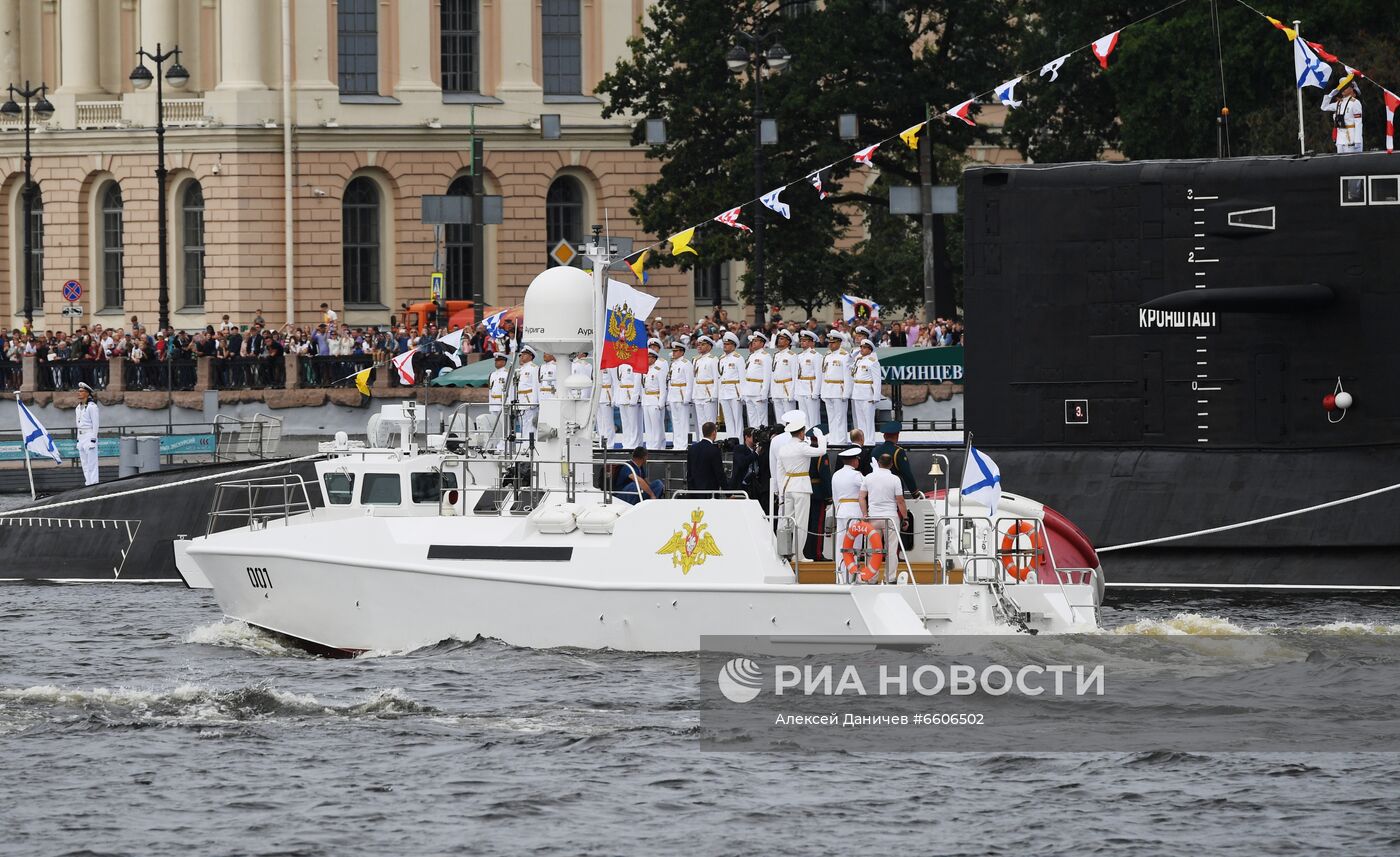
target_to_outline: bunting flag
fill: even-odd
[[[808,180],[814,187],[818,193],[820,199],[824,200],[830,195],[824,190],[821,175],[821,171],[819,170],[808,175]]]
[[[854,162],[871,166],[874,154],[881,144],[877,143],[860,150],[853,157]]]
[[[465,329],[457,329],[437,339],[437,349],[441,353],[457,367],[460,368],[462,364],[462,341]]]
[[[1092,47],[1092,51],[1103,69],[1107,70],[1109,57],[1116,47],[1119,39],[1119,35],[1121,31],[1115,31],[1093,42]]]
[[[369,385],[369,377],[373,367],[359,371],[355,375],[355,383],[357,390],[367,397],[372,397],[371,391]]]
[[[658,300],[655,296],[649,295],[619,281],[608,279],[606,295],[606,308],[607,312],[603,350],[598,367],[603,370],[629,364],[635,371],[647,372],[647,341],[648,337],[646,321],[650,316]]]
[[[918,146],[918,137],[926,122],[921,122],[902,131],[899,136],[911,150],[917,150]]]
[[[412,386],[415,381],[415,374],[412,363],[413,354],[418,350],[416,347],[392,358],[391,362],[398,373],[399,378],[402,384],[406,386]]]
[[[1002,84],[996,91],[996,97],[1000,100],[1003,105],[1013,109],[1021,107],[1024,102],[1015,98],[1015,87],[1021,82],[1022,78],[1018,77]]]
[[[1071,54],[1066,54],[1044,65],[1039,73],[1042,78],[1047,74],[1051,75],[1051,82],[1056,81],[1061,68]]]
[[[1297,31],[1287,26],[1279,20],[1269,16],[1265,16],[1268,21],[1275,27],[1283,32],[1287,37],[1291,41],[1297,38]]]
[[[742,206],[738,206],[714,217],[713,220],[745,232],[751,232],[752,230],[744,224],[738,221],[738,219]]]
[[[1386,115],[1386,148],[1388,153],[1394,153],[1394,121],[1395,113],[1400,104],[1400,97],[1387,89],[1383,89]]]
[[[976,123],[969,116],[970,107],[975,99],[970,99],[947,111],[946,115],[952,116],[957,118],[969,125],[975,127]]]
[[[1335,63],[1339,61],[1337,55],[1329,53],[1321,43],[1309,41],[1308,44],[1323,60],[1329,63]]]
[[[790,206],[779,199],[780,195],[786,188],[786,186],[782,186],[767,193],[760,198],[761,203],[766,207],[781,215],[786,219],[790,219]]]
[[[1321,60],[1306,41],[1302,39],[1293,39],[1295,58],[1295,75],[1297,79],[1297,89],[1309,86],[1320,88],[1324,87],[1331,77],[1332,71],[1331,66]]]
[[[648,249],[641,252],[636,259],[627,263],[641,285],[645,285],[648,280],[648,275],[645,268],[645,262],[650,250]]]
[[[509,309],[503,309],[483,319],[483,324],[488,335],[492,338],[504,338],[507,334],[502,325],[503,320]]]
[[[671,245],[671,253],[673,257],[684,253],[699,254],[690,246],[690,242],[693,240],[696,227],[691,227],[675,234],[668,239]]]

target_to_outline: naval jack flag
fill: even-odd
[[[974,447],[969,446],[961,487],[961,495],[988,508],[990,517],[995,517],[997,508],[1001,501],[1002,492],[1000,470],[992,459]]]
[[[50,458],[57,464],[61,464],[63,459],[51,436],[38,420],[19,398],[18,392],[15,398],[18,406],[20,431],[27,452],[42,457]]]

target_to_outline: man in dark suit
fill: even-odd
[[[687,452],[687,489],[697,491],[718,491],[723,489],[725,484],[725,476],[720,447],[716,444],[717,426],[713,421],[704,423],[701,429],[701,439],[691,445]]]

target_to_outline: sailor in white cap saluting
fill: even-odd
[[[860,470],[862,447],[854,446],[844,450],[839,454],[844,465],[831,478],[832,501],[836,526],[833,535],[833,552],[837,551],[847,529],[852,521],[865,516],[862,500],[864,477]],[[850,583],[845,571],[838,562],[836,573],[836,583]]]
[[[84,475],[85,485],[93,485],[99,482],[98,453],[99,409],[92,397],[93,389],[85,382],[80,382],[79,387],[79,402],[76,409],[77,448]]]
[[[700,429],[706,422],[717,422],[718,359],[711,351],[715,341],[706,335],[701,335],[696,340],[698,355],[693,362],[693,399],[696,418],[697,436]]]
[[[829,352],[822,360],[821,397],[826,407],[828,425],[834,442],[845,443],[848,438],[847,411],[853,388],[849,354],[842,347],[847,338],[844,333],[832,329],[828,335]]]
[[[538,365],[533,362],[536,352],[532,345],[526,344],[520,348],[519,365],[516,371],[516,391],[515,402],[519,406],[520,436],[525,439],[534,435],[538,411],[540,375]]]
[[[726,332],[722,338],[724,353],[719,360],[719,385],[718,398],[723,412],[725,427],[725,437],[742,438],[744,426],[740,386],[744,376],[745,362],[736,352],[739,341],[738,336],[732,332]]]
[[[805,554],[805,548],[812,491],[810,474],[811,460],[825,455],[827,450],[827,439],[820,429],[814,428],[812,433],[816,440],[815,446],[809,444],[805,436],[806,420],[799,414],[783,426],[793,441],[786,442],[777,455],[781,474],[780,491],[782,498],[782,514],[792,519],[795,525],[796,551],[803,556],[803,561],[809,561]]]
[[[740,388],[746,411],[747,425],[757,428],[768,425],[768,406],[772,371],[770,355],[766,352],[767,337],[761,330],[751,335],[749,341],[750,354],[747,360],[742,383]]]
[[[668,392],[667,382],[669,367],[667,361],[660,359],[661,343],[660,339],[651,339],[648,348],[648,369],[642,383],[642,406],[645,446],[650,450],[665,450],[665,410]]]
[[[873,438],[875,433],[875,410],[880,393],[879,366],[878,361],[874,356],[873,343],[868,337],[859,342],[860,355],[855,358],[853,370],[851,405],[856,428],[861,430],[866,438]]]
[[[813,330],[803,328],[798,334],[801,350],[796,357],[795,406],[803,411],[809,425],[815,425],[820,422],[821,394],[821,386],[820,377],[822,360],[816,349],[817,343],[817,335]]]
[[[673,441],[673,448],[678,450],[687,449],[689,445],[689,434],[694,382],[694,366],[685,356],[686,347],[679,339],[672,344],[672,359],[669,366],[666,401],[671,420]]]

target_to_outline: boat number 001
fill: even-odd
[[[255,588],[268,589],[273,588],[269,573],[266,568],[260,567],[246,567],[246,572],[251,585]]]

